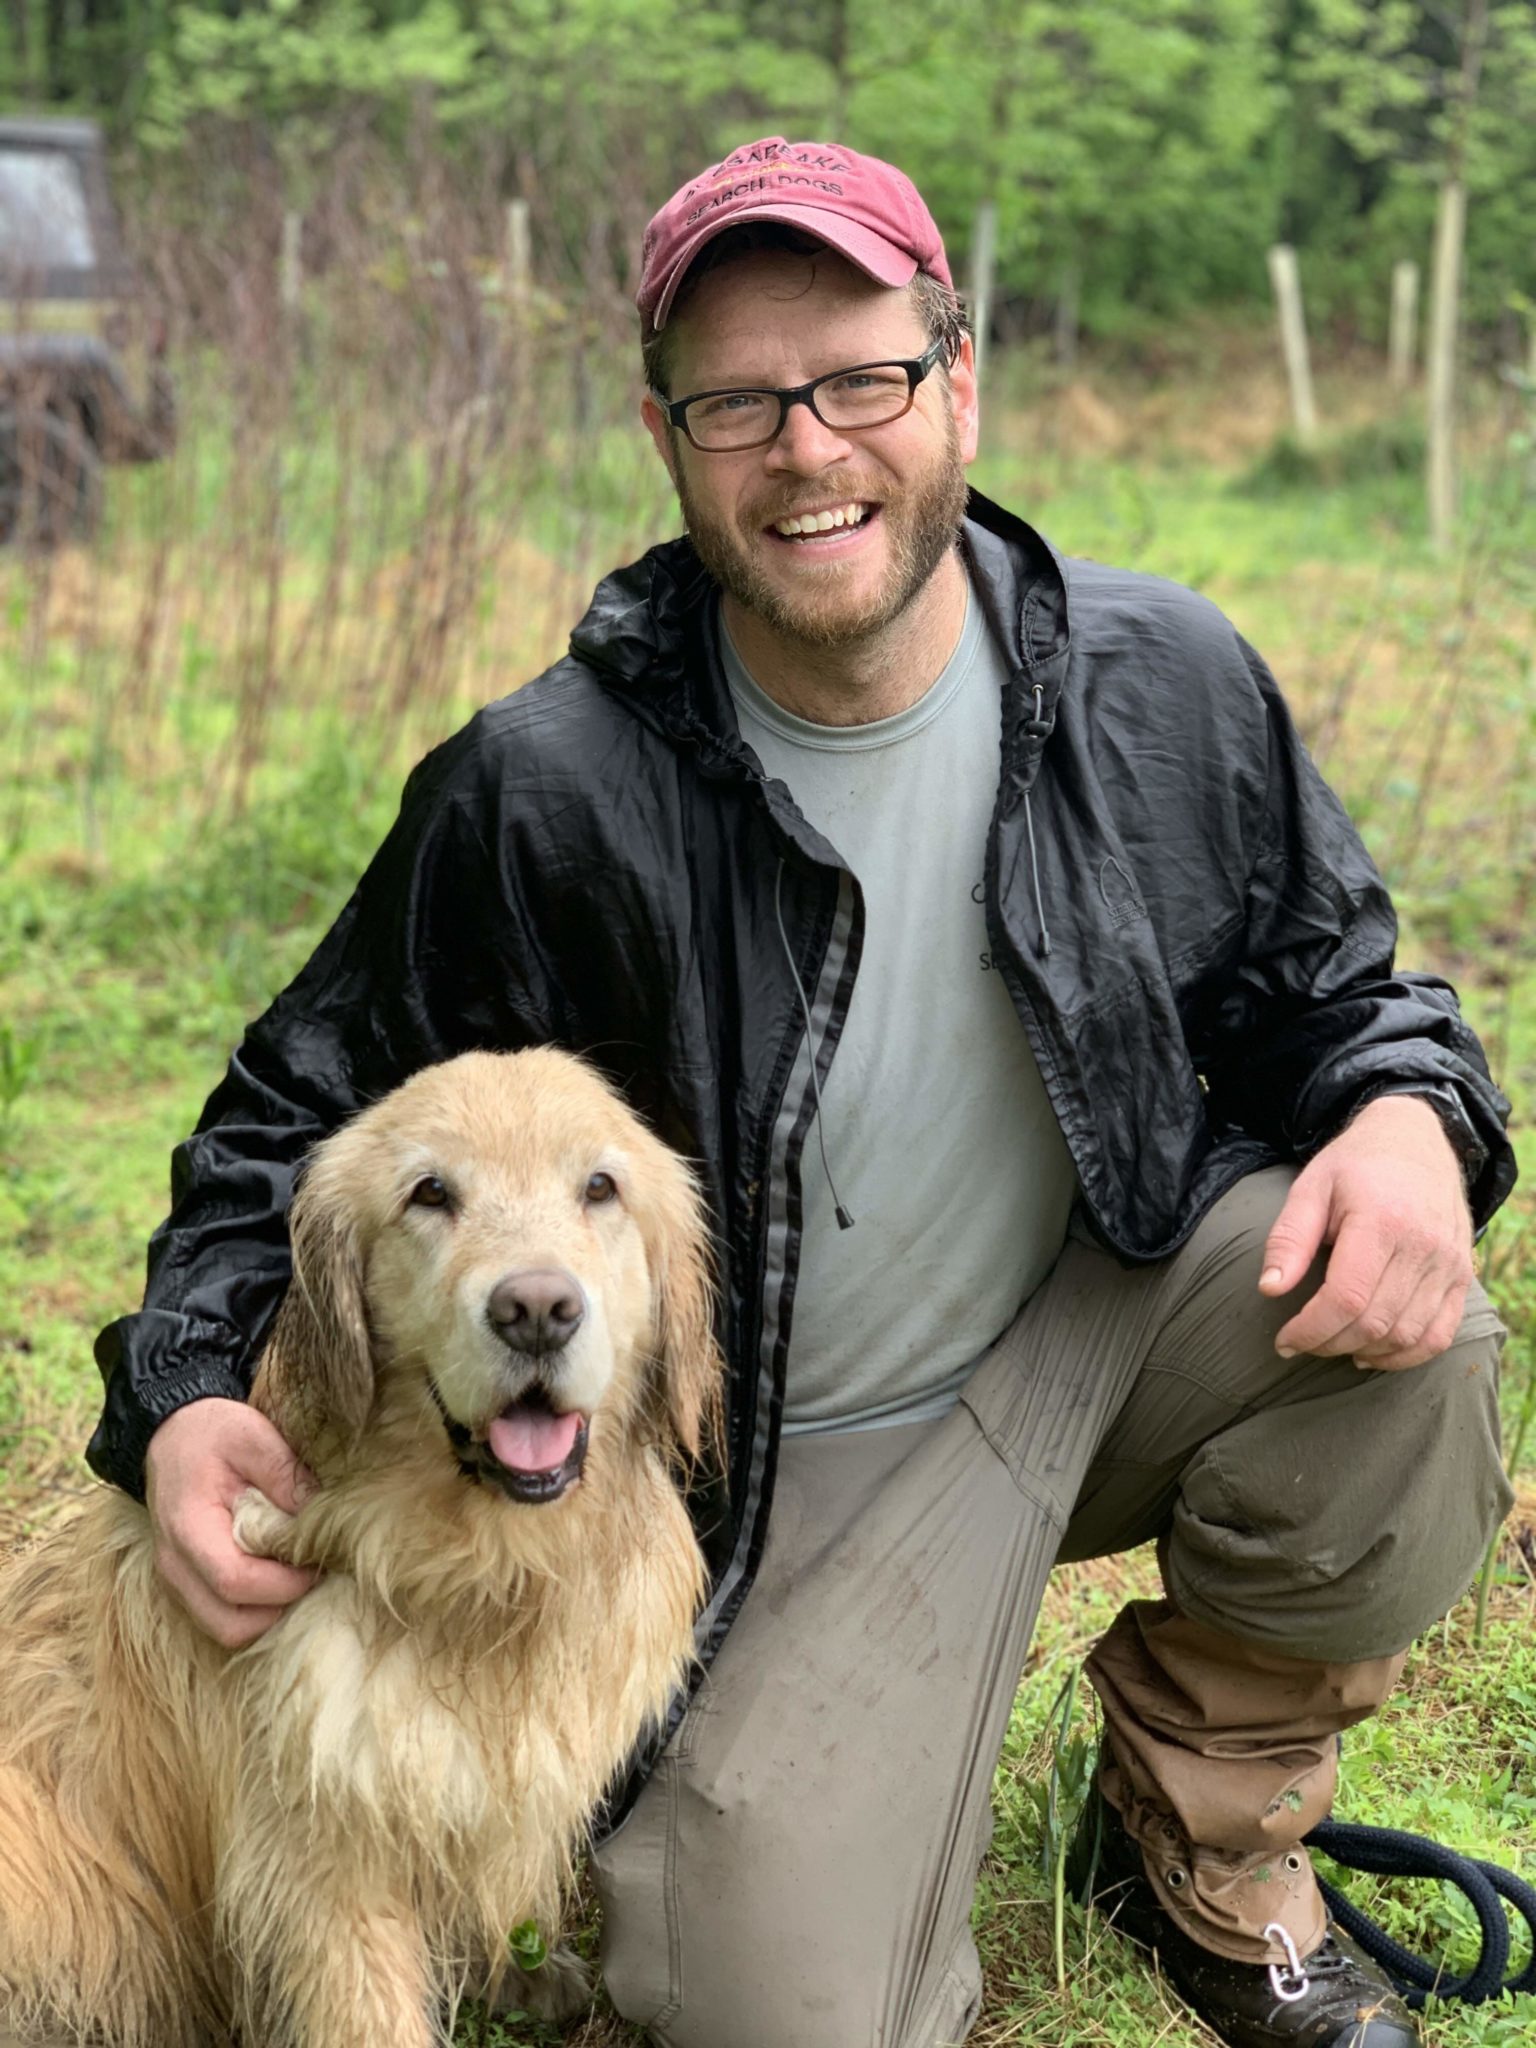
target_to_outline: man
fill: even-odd
[[[595,1853],[608,1985],[619,2010],[678,2048],[930,2048],[965,2037],[981,2001],[968,1915],[996,1758],[1049,1565],[1159,1537],[1168,1601],[1128,1606],[1090,1660],[1107,1727],[1096,1882],[1226,2040],[1402,2048],[1415,2029],[1380,1977],[1330,1936],[1301,1838],[1330,1804],[1338,1733],[1386,1697],[1408,1642],[1459,1595],[1509,1500],[1497,1455],[1497,1323],[1472,1279],[1471,1236],[1513,1182],[1502,1100],[1444,982],[1393,972],[1391,909],[1361,845],[1303,753],[1265,666],[1211,606],[1168,584],[1058,557],[1029,526],[964,489],[978,434],[974,366],[937,228],[901,173],[841,147],[770,139],[737,151],[679,192],[650,223],[642,276],[647,426],[676,486],[689,533],[602,584],[564,662],[476,719],[411,778],[398,824],[315,960],[250,1033],[177,1163],[175,1212],[155,1240],[146,1309],[102,1334],[108,1409],[91,1449],[98,1471],[149,1494],[167,1576],[221,1641],[248,1642],[305,1588],[303,1576],[233,1551],[228,1508],[246,1482],[291,1505],[302,1474],[242,1395],[288,1272],[282,1213],[305,1146],[410,1069],[469,1047],[554,1041],[590,1052],[702,1170],[716,1211],[731,1398],[726,1483],[697,1489],[714,1586],[699,1632],[703,1678]]]

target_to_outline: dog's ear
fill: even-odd
[[[339,1438],[348,1445],[362,1432],[374,1399],[375,1367],[365,1305],[360,1234],[344,1195],[344,1176],[326,1171],[328,1160],[323,1152],[299,1187],[289,1219],[293,1258],[293,1278],[272,1330],[253,1397],[302,1456],[311,1457],[322,1438]]]
[[[707,1234],[703,1206],[693,1178],[681,1161],[667,1155],[647,1248],[657,1306],[657,1355],[660,1371],[658,1420],[688,1460],[720,1459],[724,1440],[723,1366],[714,1331],[714,1298],[706,1250]]]

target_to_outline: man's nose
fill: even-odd
[[[829,427],[812,412],[809,403],[803,401],[790,405],[781,431],[765,451],[765,463],[772,471],[813,476],[836,462],[847,459],[853,452],[852,443],[837,430]]]

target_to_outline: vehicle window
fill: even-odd
[[[82,180],[76,162],[60,150],[0,151],[0,266],[4,268],[89,269],[95,266],[96,255]]]

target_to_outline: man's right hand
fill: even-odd
[[[251,1557],[235,1543],[232,1512],[241,1494],[253,1485],[284,1512],[296,1513],[316,1482],[269,1418],[242,1402],[210,1397],[193,1402],[171,1414],[152,1434],[146,1456],[146,1497],[155,1538],[155,1564],[200,1627],[225,1648],[238,1649],[259,1638],[314,1582],[317,1574],[272,1560]]]

